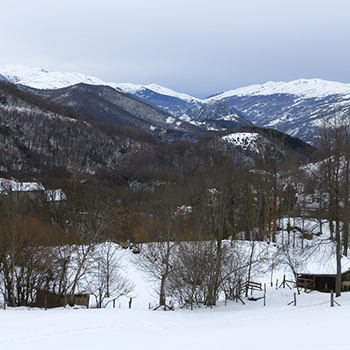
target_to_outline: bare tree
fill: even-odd
[[[331,231],[333,231],[333,222],[335,225],[335,234],[336,256],[337,266],[336,289],[336,296],[340,296],[341,292],[341,266],[342,244],[341,234],[342,232],[341,221],[343,221],[342,212],[348,214],[349,197],[348,199],[349,189],[345,187],[349,185],[348,145],[349,127],[346,119],[335,106],[333,115],[324,119],[324,124],[321,130],[320,139],[320,146],[324,156],[323,163],[320,170],[322,179],[324,181],[329,198],[328,210],[329,214],[329,222]],[[348,221],[346,218],[343,224],[345,240],[347,242],[348,230]],[[342,196],[342,192],[346,195],[346,199]],[[342,204],[342,198],[345,205],[345,208]]]
[[[123,271],[123,267],[120,261],[120,256],[118,256],[118,245],[108,241],[99,244],[90,260],[89,274],[85,276],[87,283],[86,290],[95,296],[97,308],[102,308],[105,299],[113,300],[117,299],[122,296],[128,296],[134,289],[135,285],[131,283]]]
[[[153,208],[153,213],[163,225],[158,232],[157,242],[151,242],[142,248],[141,254],[137,257],[137,265],[143,270],[153,279],[159,282],[159,307],[164,307],[164,311],[168,307],[167,302],[167,291],[166,287],[170,276],[174,267],[172,254],[176,241],[174,227],[174,223],[177,219],[177,211],[183,203],[181,198],[183,195],[182,189],[177,183],[166,183],[159,187],[154,194],[152,210]]]

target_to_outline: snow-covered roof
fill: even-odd
[[[1,178],[0,181],[0,194],[7,194],[10,192],[24,192],[39,191],[43,191],[46,189],[45,188],[41,183],[37,182],[18,182],[14,180],[5,179]]]
[[[303,274],[327,275],[336,275],[337,271],[337,267],[335,253],[330,257],[324,260],[320,257],[323,255],[317,254],[317,259],[310,259],[301,270],[297,271],[298,273]],[[343,256],[341,260],[341,271],[342,273],[350,271],[350,258]]]
[[[42,184],[38,182],[19,182],[15,180],[11,180],[2,178],[0,178],[0,195],[7,195],[11,192],[28,192],[43,191],[45,195],[47,201],[57,201],[66,200],[67,198],[65,194],[62,189],[58,189],[46,190]]]
[[[56,189],[52,190],[46,190],[45,193],[47,201],[56,201],[66,200],[67,198],[65,194],[62,190],[63,189]]]

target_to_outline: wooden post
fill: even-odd
[[[113,308],[115,308],[115,299],[113,299]]]
[[[278,288],[278,279],[276,279],[276,291]]]
[[[294,293],[294,306],[296,306],[297,302],[296,293]]]
[[[264,293],[266,293],[266,283],[264,283]]]
[[[285,288],[286,281],[286,277],[284,274],[283,279],[283,288]]]
[[[264,293],[264,305],[262,306],[266,306],[266,293]]]
[[[330,304],[331,307],[334,307],[334,296],[333,291],[331,291]]]
[[[129,309],[131,309],[132,303],[132,298],[130,298],[129,303]]]

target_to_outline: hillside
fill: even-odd
[[[40,90],[31,88],[21,87],[50,101],[73,108],[80,113],[101,122],[122,127],[127,126],[138,128],[151,134],[157,138],[161,143],[168,143],[175,139],[185,139],[193,141],[204,131],[185,122],[180,121],[169,114],[155,108],[145,103],[139,101],[109,86],[95,85],[88,85],[82,83],[64,88],[52,90]]]
[[[112,169],[128,163],[133,155],[149,147],[144,141],[131,138],[123,129],[97,124],[70,108],[64,108],[58,105],[48,103],[32,95],[24,93],[12,86],[4,83],[0,88],[1,101],[0,106],[0,171],[4,173],[14,171],[31,171],[39,173],[46,169],[61,168],[71,171],[75,169],[84,173],[93,173],[100,168]],[[145,136],[145,140],[150,139],[149,135]]]
[[[0,86],[1,101],[0,106],[0,139],[1,147],[0,166],[3,173],[22,171],[40,173],[49,169],[58,168],[71,171],[75,168],[80,172],[93,174],[98,170],[114,171],[128,168],[131,163],[141,171],[149,172],[149,168],[158,169],[168,166],[174,161],[174,171],[178,171],[177,167],[185,166],[184,171],[191,171],[199,164],[205,163],[212,152],[220,152],[224,147],[224,143],[217,143],[217,137],[215,133],[199,139],[197,143],[177,143],[162,147],[155,147],[157,142],[151,135],[130,126],[119,127],[115,125],[121,120],[122,125],[136,124],[140,119],[135,116],[139,113],[147,116],[140,121],[147,128],[146,122],[155,124],[159,119],[158,125],[164,125],[158,135],[155,128],[153,131],[160,141],[168,141],[178,138],[196,138],[200,135],[188,131],[198,131],[195,126],[183,123],[177,128],[164,131],[167,126],[176,124],[173,118],[166,115],[169,123],[164,124],[164,113],[137,101],[134,106],[135,100],[117,92],[109,87],[78,85],[58,90],[45,90],[45,94],[50,94],[51,99],[44,100],[38,96],[19,90],[12,85],[4,84]],[[313,148],[298,139],[285,143],[286,150],[295,158],[303,162],[312,156]],[[292,140],[292,138],[266,130],[247,126],[236,131],[265,133],[270,142],[280,144],[279,139]],[[238,157],[254,163],[257,155],[232,144],[230,151]],[[103,114],[98,114],[101,108],[94,109],[101,98],[104,107],[113,106]],[[92,117],[86,117],[87,111],[96,112],[95,116],[100,115],[103,122],[94,121]],[[149,163],[145,165],[142,154],[148,154]],[[124,105],[125,109],[115,107],[117,97],[119,105]],[[221,136],[234,131],[230,129],[218,135]],[[61,100],[63,105],[52,102]],[[230,125],[237,122],[233,119]],[[223,122],[219,119],[213,122]],[[237,123],[236,127],[243,124]]]
[[[202,127],[209,131],[215,131],[238,128],[246,126],[251,127],[255,125],[244,117],[237,111],[231,108],[225,100],[220,100],[216,101],[214,100],[206,103],[201,106],[196,105],[188,109],[185,113],[180,116],[180,119],[188,122],[194,125]]]

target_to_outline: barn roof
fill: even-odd
[[[321,256],[316,259],[311,259],[304,264],[305,265],[296,270],[298,274],[302,274],[325,275],[336,275],[337,271],[337,267],[335,253],[333,255],[326,258]],[[350,258],[343,256],[341,260],[341,272],[344,273],[350,270]]]
[[[18,182],[14,180],[4,179],[5,178],[0,178],[0,194],[6,195],[10,192],[21,192],[40,191],[44,191],[45,189],[43,185],[41,183],[37,182]]]

